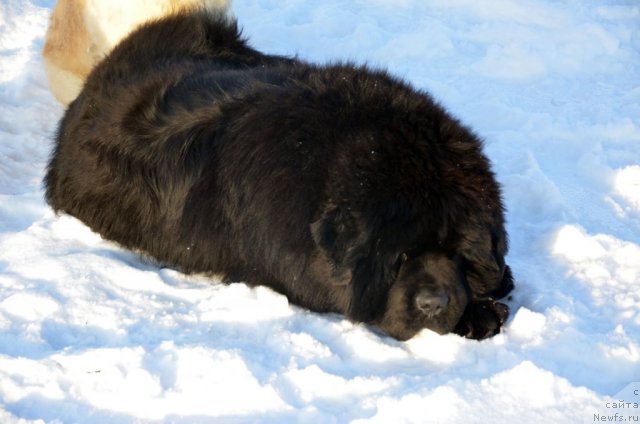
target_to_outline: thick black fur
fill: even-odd
[[[352,320],[373,324],[397,339],[408,339],[424,328],[482,339],[498,332],[509,310],[495,300],[512,289],[512,277],[503,260],[507,247],[500,191],[477,137],[444,111],[430,97],[382,71],[346,64],[318,66],[294,59],[265,55],[249,47],[240,35],[236,24],[221,16],[194,11],[147,24],[126,39],[92,71],[80,96],[71,104],[61,122],[45,181],[47,200],[55,210],[74,215],[103,236],[183,271],[222,274],[225,280],[267,285],[287,295],[290,301],[314,311],[343,313]]]

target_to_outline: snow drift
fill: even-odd
[[[471,1],[326,1],[316,5],[299,1],[237,0],[231,7],[254,47],[271,53],[295,55],[318,62],[344,58],[384,68],[429,91],[485,139],[487,153],[504,188],[511,248],[508,260],[518,281],[510,304],[512,316],[499,336],[480,342],[426,332],[401,344],[333,315],[314,314],[289,305],[284,297],[264,288],[222,284],[159,267],[97,236],[72,217],[54,215],[44,202],[41,181],[61,110],[47,89],[40,54],[52,0],[0,0],[0,421],[5,422],[247,422],[594,422],[594,416],[639,416],[633,390],[619,391],[640,377],[640,37],[637,31],[640,7],[629,2],[599,1],[501,0],[482,4]]]

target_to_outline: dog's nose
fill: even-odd
[[[426,315],[433,316],[442,312],[449,303],[449,296],[442,293],[434,293],[433,291],[426,289],[422,289],[415,295],[415,303],[417,308]]]

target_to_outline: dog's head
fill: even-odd
[[[455,332],[473,338],[483,338],[497,333],[506,316],[506,307],[494,303],[513,289],[511,273],[505,263],[507,244],[499,187],[480,148],[480,143],[470,134],[461,130],[449,137],[466,142],[439,145],[435,147],[400,141],[384,145],[361,142],[341,160],[346,165],[335,172],[321,214],[310,227],[316,245],[324,254],[342,284],[350,284],[351,295],[347,313],[352,319],[373,323],[398,339],[408,339],[425,327],[439,333]],[[471,313],[473,308],[488,309],[489,313]],[[386,137],[365,137],[376,141]]]
[[[397,223],[386,223],[386,228],[371,232],[366,220],[352,210],[336,210],[314,223],[311,228],[316,244],[323,252],[332,269],[330,277],[336,285],[348,285],[350,296],[347,314],[353,319],[374,324],[396,339],[405,340],[426,328],[441,334],[455,332],[467,337],[480,339],[496,334],[506,318],[506,307],[494,301],[505,296],[513,287],[511,274],[504,260],[506,241],[504,235],[481,226],[468,228],[444,242],[439,242],[423,232],[419,225],[411,225],[401,220],[403,228],[399,228]]]
[[[482,338],[496,333],[506,317],[506,308],[494,301],[509,292],[513,286],[511,274],[505,263],[507,244],[500,189],[487,159],[482,152],[482,143],[474,134],[449,115],[428,96],[380,74],[366,78],[356,70],[357,78],[343,78],[342,90],[325,97],[334,101],[328,103],[332,121],[327,123],[337,137],[326,179],[325,192],[311,228],[313,240],[330,265],[335,284],[349,285],[350,292],[347,313],[352,319],[375,324],[396,338],[407,339],[425,327],[440,333],[455,332],[472,338]]]

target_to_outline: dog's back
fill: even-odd
[[[236,23],[222,14],[202,11],[178,14],[142,27],[121,43],[91,73],[81,94],[70,106],[60,126],[56,145],[45,181],[47,199],[54,209],[76,216],[107,238],[115,240],[129,248],[148,252],[162,261],[179,265],[184,271],[202,271],[199,259],[192,249],[193,240],[181,240],[177,231],[188,193],[208,159],[202,150],[211,148],[220,116],[219,100],[248,84],[246,70],[291,62],[284,58],[264,55],[252,49],[241,39]]]

